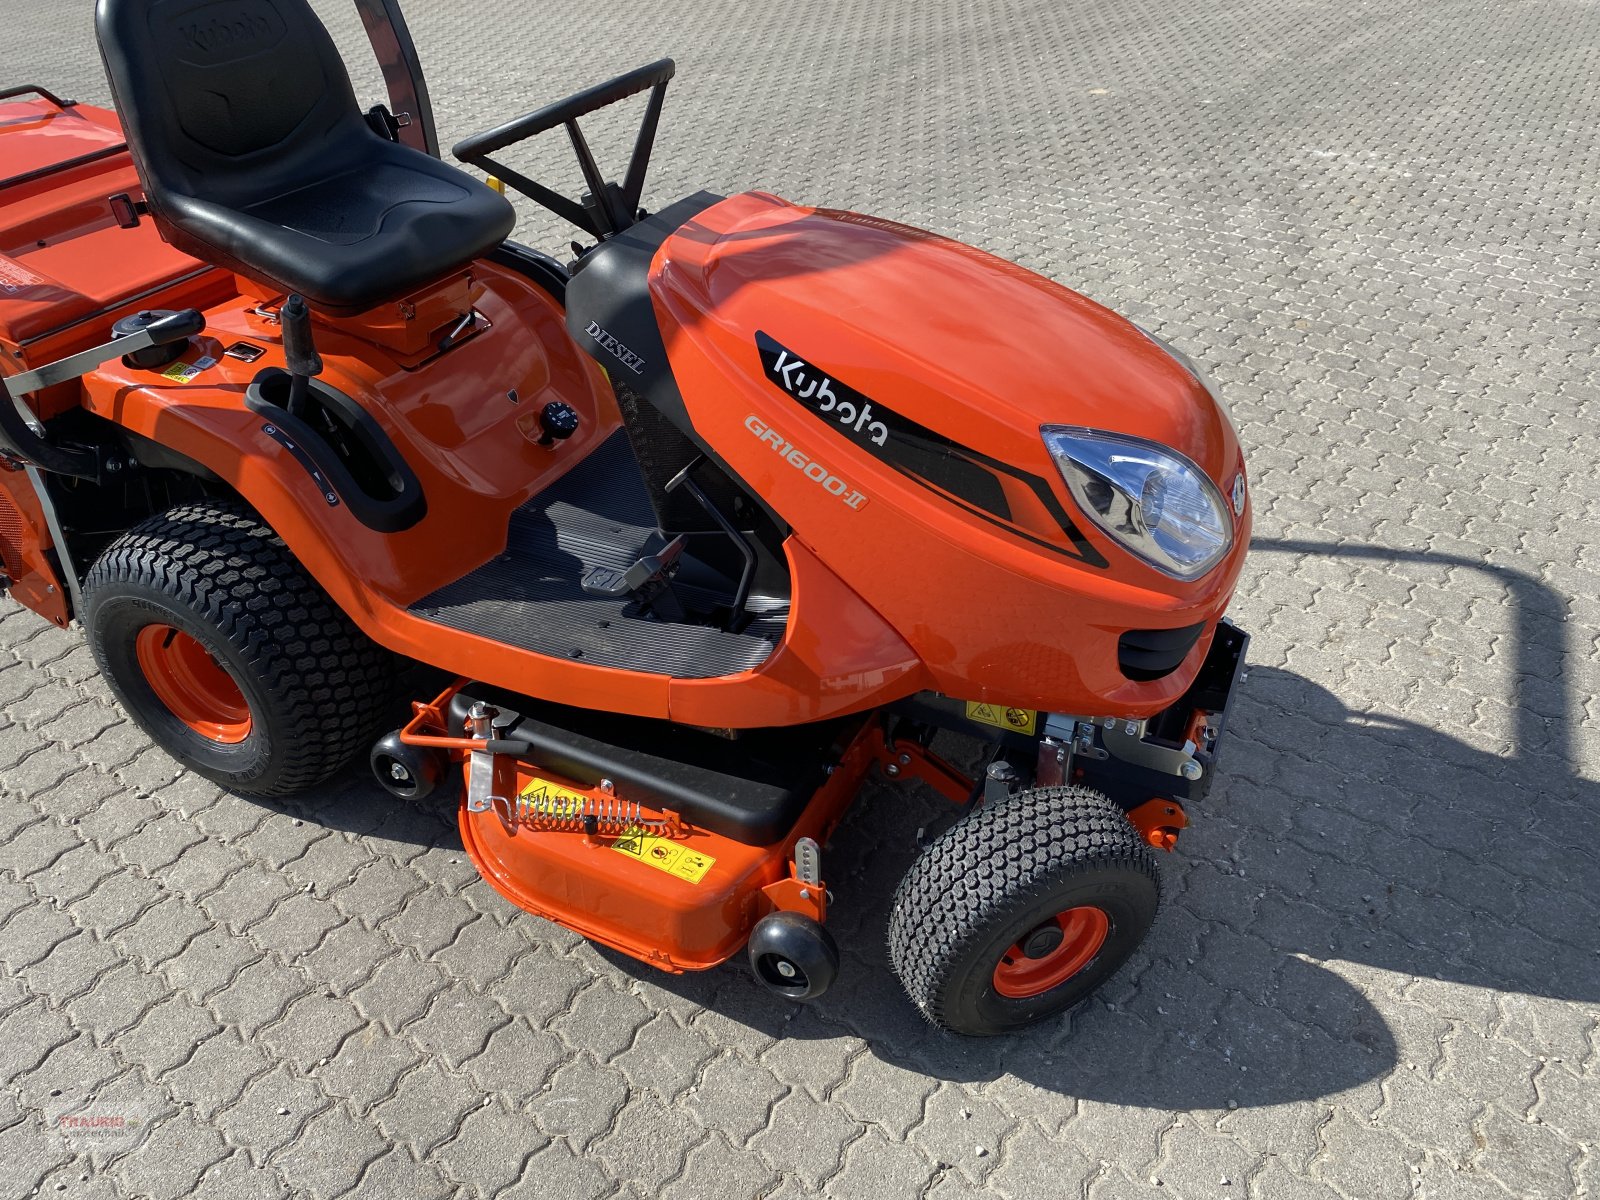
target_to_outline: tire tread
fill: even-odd
[[[1160,873],[1154,857],[1120,808],[1095,789],[1071,785],[1024,791],[996,804],[987,804],[965,815],[926,848],[903,878],[894,896],[888,929],[890,961],[914,1004],[933,1024],[952,1029],[944,1004],[955,968],[994,925],[1043,898],[1061,875],[1086,866],[1122,868],[1150,877],[1160,898]]]
[[[393,656],[367,638],[306,573],[272,529],[241,504],[225,501],[185,502],[143,522],[116,538],[94,563],[85,580],[86,609],[92,611],[96,597],[133,582],[149,586],[212,621],[236,647],[273,696],[283,718],[282,755],[267,792],[281,795],[305,789],[328,777],[372,740],[387,705],[393,673]],[[107,664],[98,644],[93,651],[103,673]]]

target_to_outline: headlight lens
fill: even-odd
[[[1077,504],[1099,527],[1133,553],[1165,573],[1185,581],[1198,578],[1220,562],[1232,545],[1233,533],[1227,505],[1216,486],[1198,467],[1177,452],[1134,437],[1072,427],[1050,426],[1040,431]]]

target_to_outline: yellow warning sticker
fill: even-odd
[[[715,863],[715,859],[672,840],[640,832],[622,837],[612,843],[613,849],[697,886]]]
[[[1036,710],[979,702],[965,702],[966,715],[968,719],[999,728],[1027,735],[1033,734],[1037,726],[1037,714]]]
[[[586,797],[580,793],[535,776],[521,791],[520,796],[535,812],[555,817],[581,814]]]
[[[187,383],[204,371],[216,365],[217,360],[209,356],[203,356],[191,364],[180,362],[174,363],[162,372],[162,377],[176,383]]]

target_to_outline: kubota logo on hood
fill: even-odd
[[[839,424],[857,442],[868,442],[880,448],[888,443],[890,431],[888,425],[876,416],[871,402],[858,392],[834,379],[818,368],[764,335],[758,334],[758,345],[767,377],[789,394],[816,412]]]

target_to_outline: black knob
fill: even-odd
[[[179,358],[187,347],[186,336],[160,343],[124,355],[124,362],[131,367],[153,370],[167,365]],[[121,338],[145,331],[182,314],[169,310],[145,310],[119,320],[113,325],[112,334],[114,338]]]
[[[320,376],[324,364],[315,348],[309,310],[301,296],[291,293],[280,308],[279,316],[287,365],[291,375],[305,377]]]
[[[539,415],[539,422],[543,434],[538,443],[543,446],[553,446],[555,442],[566,440],[576,432],[580,424],[579,413],[569,405],[558,401],[552,401],[544,406]]]

